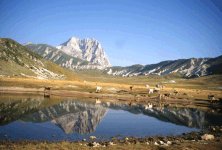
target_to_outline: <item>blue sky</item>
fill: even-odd
[[[123,66],[135,64],[147,64],[156,63],[160,61],[183,58],[200,57],[214,57],[222,54],[222,5],[221,0],[46,0],[0,0],[0,37],[6,37],[11,38],[21,43],[31,42],[36,43],[47,43],[51,45],[56,46],[66,41],[72,36],[83,38],[89,37],[94,38],[101,42],[102,46],[108,55],[112,65],[119,65]]]

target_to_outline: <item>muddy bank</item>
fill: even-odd
[[[106,141],[96,141],[96,137],[92,136],[89,140],[82,139],[82,141],[72,142],[65,141],[59,142],[50,142],[40,141],[42,142],[34,141],[20,141],[16,142],[10,141],[0,141],[0,149],[92,149],[90,148],[97,149],[150,149],[154,150],[161,149],[184,149],[188,150],[199,149],[211,149],[220,150],[222,147],[222,126],[214,126],[203,130],[199,132],[193,132],[184,134],[177,136],[160,136],[140,138],[130,137],[121,138],[117,137],[113,137],[112,140]]]
[[[142,92],[133,92],[122,90],[118,91],[115,93],[108,93],[103,91],[99,93],[93,92],[84,91],[66,90],[61,90],[51,89],[50,92],[50,97],[68,97],[73,98],[71,97],[79,98],[83,98],[91,100],[104,101],[110,100],[112,101],[127,102],[129,105],[140,104],[146,105],[151,103],[155,106],[165,107],[166,106],[187,107],[191,108],[196,107],[208,108],[213,109],[217,111],[221,110],[222,106],[222,103],[218,103],[216,100],[215,103],[210,102],[210,100],[204,99],[195,98],[191,99],[176,97],[178,96],[174,95],[166,99],[161,99],[157,93],[150,95],[146,93]],[[44,88],[34,88],[14,87],[0,87],[0,94],[6,94],[4,93],[11,94],[37,94],[41,96],[44,96]]]

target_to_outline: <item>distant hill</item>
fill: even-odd
[[[0,75],[3,76],[16,76],[31,77],[41,79],[59,79],[76,78],[74,74],[74,73],[59,66],[51,62],[44,59],[39,55],[29,50],[29,49],[13,40],[5,38],[0,38]]]
[[[106,68],[105,72],[108,74],[116,76],[121,76],[126,77],[144,75],[163,75],[174,74],[176,73],[188,78],[192,77],[196,77],[209,75],[216,74],[222,74],[222,56],[218,56],[220,57],[212,58],[200,58],[180,59],[176,60],[164,61],[161,62],[156,64],[144,65],[135,65],[124,67],[114,67]]]

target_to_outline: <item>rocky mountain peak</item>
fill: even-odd
[[[105,67],[110,67],[111,65],[106,54],[99,41],[95,40],[96,39],[90,38],[80,39],[76,37],[71,37],[68,41],[56,47],[65,53],[71,56],[75,57],[88,61],[93,64],[103,66],[101,67],[107,68]]]

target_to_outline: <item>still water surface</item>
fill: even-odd
[[[197,131],[210,125],[222,125],[222,115],[217,113],[213,113],[201,110],[190,108],[162,107],[149,107],[141,105],[136,105],[130,106],[126,103],[115,103],[107,102],[96,104],[96,101],[89,101],[74,99],[61,98],[51,99],[47,99],[37,96],[26,96],[0,95],[0,140],[6,139],[15,140],[46,140],[51,141],[68,140],[72,141],[86,139],[93,135],[101,139],[108,139],[114,136],[124,137],[127,136],[143,137],[147,136],[166,135],[176,135],[193,131]]]

